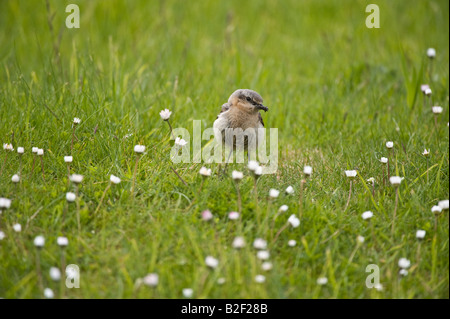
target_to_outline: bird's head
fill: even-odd
[[[230,97],[228,101],[231,106],[236,106],[250,113],[257,112],[260,110],[268,111],[268,107],[264,106],[262,97],[256,92],[252,90],[246,89],[239,89],[234,92]]]

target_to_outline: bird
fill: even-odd
[[[226,144],[231,148],[229,157],[233,150],[245,151],[254,150],[258,145],[258,138],[257,129],[264,128],[264,123],[260,111],[262,110],[266,112],[270,109],[263,104],[263,99],[259,93],[249,89],[238,89],[232,93],[228,100],[228,102],[222,105],[221,110],[213,125],[216,140],[220,141],[222,145]],[[233,138],[226,138],[227,134],[227,129],[232,129]]]

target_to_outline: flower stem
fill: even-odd
[[[259,227],[260,224],[260,212],[258,202],[258,196],[257,183],[257,179],[255,175],[254,180],[254,194],[255,206],[257,217],[257,221]]]
[[[76,126],[74,123],[73,127],[72,138],[71,145],[71,149],[70,149],[71,151],[71,155],[72,153],[73,148],[75,133]]]
[[[175,140],[175,136],[174,136],[172,127],[169,120],[166,120],[166,121],[168,124],[172,138]]]
[[[185,186],[189,186],[188,185],[184,180],[171,165],[170,167],[171,169],[177,176]]]
[[[242,210],[241,203],[241,197],[238,183],[235,183],[235,185],[237,193],[237,199],[238,211],[240,215]]]
[[[22,183],[22,155],[19,155],[19,169],[20,183]]]
[[[387,165],[387,170],[388,180],[390,180],[390,158],[388,158]],[[389,150],[389,157],[391,156],[391,152]]]
[[[45,180],[44,167],[43,156],[41,156],[41,163],[42,175],[44,182]]]
[[[65,224],[66,216],[67,212],[69,209],[69,202],[66,202],[66,204],[63,211],[62,224],[62,228],[64,228]]]
[[[349,193],[348,199],[346,205],[344,209],[344,211],[345,213],[349,205],[351,197],[352,191],[352,186],[353,182],[354,181],[350,180],[350,184]]]
[[[398,198],[399,196],[398,187],[396,187],[396,192],[395,205],[393,217],[392,228],[391,232],[393,236],[394,233],[395,227],[395,222],[396,216],[398,205]]]
[[[79,235],[81,234],[81,230],[80,215],[80,204],[79,193],[79,189],[77,185],[76,188],[76,199],[77,213],[77,217],[78,231]]]
[[[375,182],[372,182],[372,195],[375,201]]]
[[[133,177],[132,187],[131,192],[132,196],[134,196],[135,183],[137,171],[139,159],[140,158],[138,154],[136,157],[135,167]]]
[[[429,171],[428,173],[429,165],[429,160],[427,156],[426,160],[427,164],[427,185],[429,182]]]
[[[369,221],[370,226],[371,230],[372,239],[375,250],[376,248],[376,239],[374,230],[374,226],[372,221]]]
[[[67,166],[68,172],[68,187],[70,187],[70,165],[68,162]]]
[[[32,169],[31,172],[30,177],[33,175],[35,167],[36,155],[37,154],[34,154],[33,161]]]
[[[285,225],[280,228],[280,229],[276,234],[272,242],[272,245],[276,242],[281,233],[289,226],[289,223],[286,223]]]
[[[37,272],[39,288],[40,288],[42,295],[44,291],[44,288],[42,274],[40,262],[40,248],[37,248],[36,257],[36,272]]]
[[[300,184],[299,201],[299,219],[303,218],[302,217],[303,211],[303,194],[304,180],[302,179]]]
[[[65,294],[64,284],[65,282],[63,279],[64,277],[66,265],[65,257],[65,253],[64,248],[61,248],[61,273],[62,277],[60,280],[60,298],[63,299]]]
[[[198,195],[200,195],[202,189],[204,184],[204,182],[206,178],[204,177],[203,177],[198,191]]]
[[[420,261],[421,249],[421,242],[419,241],[417,252],[416,257],[417,263],[419,266]]]
[[[440,141],[440,139],[438,127],[438,121],[437,119],[438,117],[435,113],[434,117],[435,127],[436,138],[438,147],[439,147]]]

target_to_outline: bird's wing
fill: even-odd
[[[228,111],[230,107],[230,103],[226,103],[224,104],[223,104],[221,108],[221,112],[219,113],[222,113]]]
[[[259,120],[263,127],[265,127],[263,119],[261,115],[262,114],[258,112],[259,118]]]
[[[219,114],[220,116],[220,114],[225,112],[229,110],[230,106],[230,103],[226,103],[222,105],[221,110]],[[219,117],[218,115],[217,119]]]

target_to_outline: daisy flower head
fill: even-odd
[[[306,176],[310,176],[312,173],[312,167],[310,166],[304,166],[303,172]]]
[[[21,224],[16,223],[16,224],[13,225],[13,230],[16,232],[21,232],[22,230]]]
[[[179,147],[183,147],[188,143],[185,140],[179,137],[178,136],[175,140],[175,145],[177,145]]]
[[[53,299],[54,298],[54,294],[53,290],[49,288],[45,288],[44,290],[44,294],[45,298],[49,299]]]
[[[270,253],[268,251],[264,250],[259,250],[257,253],[257,258],[261,260],[265,260],[269,259],[270,255]]]
[[[351,178],[355,178],[357,175],[357,171],[355,170],[346,170],[345,173],[347,177]]]
[[[256,275],[255,278],[255,282],[258,283],[264,283],[266,279],[264,275]]]
[[[67,163],[72,163],[73,161],[73,156],[64,156],[64,162]]]
[[[238,220],[240,216],[241,215],[237,212],[231,212],[228,214],[228,218],[231,220]]]
[[[157,286],[159,282],[159,278],[158,274],[154,273],[151,273],[147,275],[143,278],[143,283],[148,286],[151,287],[155,287]]]
[[[121,179],[118,177],[114,175],[111,175],[110,178],[110,180],[112,183],[117,185],[118,184],[121,182]]]
[[[438,206],[443,210],[449,210],[449,201],[448,199],[446,200],[442,200],[438,202]]]
[[[208,221],[212,219],[213,217],[213,215],[210,210],[204,210],[203,212],[202,210],[201,216],[202,214],[202,218],[204,221]]]
[[[373,212],[369,211],[367,211],[363,213],[362,216],[363,220],[367,220],[372,218],[373,216]]]
[[[279,195],[279,191],[275,189],[270,189],[269,193],[269,197],[275,199],[273,198],[277,198]]]
[[[273,267],[272,263],[268,261],[264,261],[266,262],[263,262],[261,266],[262,270],[266,271],[270,271]]]
[[[420,88],[421,88],[422,93],[426,94],[425,93],[425,91],[428,89],[430,89],[430,86],[427,84],[422,84]]]
[[[67,192],[66,195],[66,200],[69,202],[74,202],[76,199],[76,194],[72,192]]]
[[[325,277],[321,277],[317,279],[317,284],[323,286],[321,285],[326,285],[328,283],[328,279]]]
[[[81,175],[77,174],[72,174],[70,177],[70,181],[76,184],[80,184],[83,180],[85,178]]]
[[[34,245],[38,248],[42,248],[44,246],[45,242],[45,238],[41,235],[34,237]]]
[[[63,247],[69,246],[68,245],[68,239],[67,237],[63,237],[61,236],[57,238],[57,242],[58,246]]]
[[[267,241],[263,239],[259,238],[256,238],[253,243],[254,248],[261,250],[265,250],[267,247]]]
[[[410,260],[409,260],[406,258],[400,258],[398,262],[398,266],[401,268],[405,269],[409,268],[411,264]]]
[[[432,108],[432,112],[435,114],[441,114],[443,112],[443,108],[440,106],[433,106]]]
[[[288,186],[285,191],[286,193],[290,195],[294,194],[294,188],[292,186]]]
[[[440,206],[436,205],[431,208],[432,213],[433,213],[437,215],[441,213],[442,212],[442,208]]]
[[[0,198],[0,210],[1,208],[8,209],[9,209],[11,205],[12,201],[12,200],[5,198]]]
[[[293,228],[297,228],[300,224],[300,220],[295,216],[297,215],[292,214],[288,219],[289,225],[290,223]]]
[[[391,176],[390,179],[390,183],[394,186],[399,186],[404,178],[403,177],[395,176]]]
[[[436,57],[436,52],[435,48],[428,48],[426,53],[428,58],[433,59]]]
[[[238,249],[245,247],[245,240],[244,238],[239,236],[240,237],[235,237],[233,241],[232,246],[233,248]]]
[[[5,143],[4,145],[3,143],[3,149],[7,151],[13,151],[14,149],[12,145],[12,144]]]
[[[426,231],[424,230],[417,230],[416,233],[416,238],[419,239],[423,239],[425,237],[426,233]]]
[[[248,169],[253,172],[259,167],[259,165],[257,161],[250,160],[252,161],[249,161],[248,165]]]
[[[201,167],[201,170],[200,168],[199,174],[205,177],[207,177],[211,176],[212,170],[205,167]]]
[[[232,171],[232,176],[233,180],[237,181],[241,181],[239,180],[243,179],[243,173],[238,171]]]
[[[205,263],[208,267],[212,268],[216,268],[219,264],[219,261],[215,258],[211,256],[207,256],[205,259]]]
[[[189,288],[184,288],[183,290],[182,288],[182,293],[185,298],[192,298],[193,294],[193,289]]]
[[[49,271],[50,278],[54,281],[59,281],[61,278],[61,273],[59,269],[60,268],[55,267],[51,267]]]
[[[135,145],[134,148],[134,152],[140,154],[144,153],[146,148],[144,145]]]
[[[169,109],[165,109],[163,110],[158,114],[161,116],[162,120],[166,121],[169,120],[170,117],[172,113]]]

